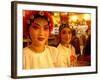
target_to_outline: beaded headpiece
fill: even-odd
[[[26,16],[23,17],[23,36],[27,37],[28,36],[28,32],[27,29],[29,28],[26,28],[30,26],[29,25],[33,22],[36,17],[37,16],[44,17],[48,20],[49,26],[49,31],[51,32],[53,28],[53,20],[51,15],[50,12],[44,11],[36,11],[28,10],[30,11],[24,10],[28,13],[24,15]]]

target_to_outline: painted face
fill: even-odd
[[[46,41],[48,40],[49,34],[49,28],[48,21],[46,19],[42,18],[36,18],[32,24],[31,25],[29,29],[30,39],[31,37],[32,43],[32,44],[37,45],[45,45]]]
[[[71,40],[72,36],[71,29],[69,28],[64,28],[63,30],[62,28],[61,35],[61,42],[63,42],[65,44],[69,44]]]

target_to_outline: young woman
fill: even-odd
[[[77,59],[76,56],[75,49],[74,48],[70,43],[72,36],[72,34],[71,30],[67,24],[62,24],[59,29],[60,42],[57,48],[58,48],[60,54],[60,58],[63,60],[60,60],[60,65],[63,67],[68,67],[75,66],[76,60]]]
[[[52,18],[50,14],[51,13],[40,11],[42,12],[36,11],[30,11],[24,19],[27,22],[28,20],[28,22],[25,27],[24,25],[25,30],[24,31],[28,33],[25,35],[28,35],[31,41],[31,44],[28,46],[24,48],[23,53],[23,69],[29,69],[44,68],[53,68],[57,66],[57,64],[56,66],[58,59],[57,61],[58,54],[58,50],[54,47],[49,46],[46,44],[48,40],[49,35],[53,27],[51,26],[53,25]],[[25,25],[25,21],[24,24]]]

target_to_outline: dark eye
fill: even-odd
[[[35,25],[31,27],[35,29],[37,29],[35,30],[39,29],[39,27]]]
[[[66,31],[62,31],[62,34],[66,34]]]
[[[46,26],[45,25],[44,30],[48,30],[49,28],[50,27]]]
[[[71,31],[68,31],[68,34],[71,34]]]

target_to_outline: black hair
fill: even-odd
[[[76,30],[74,28],[72,31],[72,36],[76,36]]]
[[[61,32],[63,28],[68,27],[66,28],[70,28],[68,24],[61,24],[61,26],[59,28],[59,34]]]

